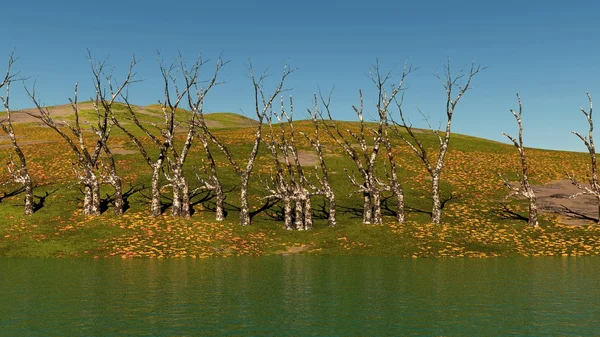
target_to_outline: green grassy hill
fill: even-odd
[[[430,179],[419,160],[399,138],[393,141],[405,190],[408,221],[405,225],[394,223],[392,198],[384,200],[384,225],[361,225],[361,197],[354,190],[344,171],[353,172],[353,164],[331,139],[323,138],[326,159],[338,200],[338,227],[329,228],[323,212],[324,200],[316,196],[313,201],[316,220],[314,230],[306,232],[286,231],[277,215],[279,204],[256,215],[251,226],[243,228],[238,225],[239,179],[221,153],[213,149],[225,189],[228,215],[224,222],[215,222],[212,210],[214,202],[210,195],[199,193],[192,198],[194,213],[189,220],[173,219],[167,209],[159,219],[148,216],[150,168],[142,159],[136,148],[120,130],[114,128],[109,143],[114,152],[127,195],[128,208],[124,216],[114,217],[108,204],[100,217],[85,217],[81,213],[82,196],[71,168],[74,157],[55,132],[31,118],[21,117],[15,125],[17,136],[29,160],[30,170],[37,185],[39,209],[31,218],[22,215],[22,195],[17,184],[5,184],[0,190],[0,227],[0,256],[179,257],[194,257],[304,253],[321,254],[390,255],[408,257],[477,257],[527,255],[581,255],[600,254],[599,228],[595,226],[566,226],[553,214],[542,215],[542,228],[532,230],[518,215],[526,215],[526,204],[521,200],[504,200],[508,192],[498,178],[498,173],[514,178],[519,159],[514,146],[454,133],[442,177],[442,194],[445,200],[442,225],[428,224],[431,201],[429,197]],[[585,178],[586,154],[528,149],[533,183],[540,184],[563,178],[566,170]],[[243,162],[250,150],[256,121],[233,113],[208,113],[206,117],[207,124],[230,148],[237,159]],[[250,185],[252,208],[258,209],[265,204],[264,192],[260,177],[267,179],[273,162],[262,144]],[[186,165],[192,190],[196,182],[195,173],[201,168],[204,151],[196,144]],[[162,123],[162,113],[159,106],[134,106],[143,123]],[[73,117],[67,105],[50,109],[57,120],[73,121]],[[430,130],[417,130],[423,141],[433,152],[438,140]],[[124,106],[116,106],[115,113],[135,135],[143,136],[128,120]],[[5,163],[11,152],[10,141],[0,136],[0,161]],[[90,122],[95,117],[90,103],[82,105],[81,116]],[[312,132],[312,124],[306,120],[294,123],[297,131]],[[306,141],[297,137],[302,151],[312,152]],[[343,128],[357,129],[357,123],[342,122]],[[9,181],[6,169],[2,166],[0,176],[3,181]],[[164,203],[168,204],[170,190],[164,189]],[[101,194],[106,198],[112,191],[107,186]],[[179,121],[183,125],[186,116],[182,114]]]

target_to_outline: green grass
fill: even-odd
[[[600,229],[596,226],[567,227],[553,216],[543,215],[541,229],[529,229],[524,221],[508,217],[499,204],[505,201],[513,211],[526,216],[526,206],[522,200],[503,201],[507,192],[497,177],[498,172],[514,178],[514,170],[519,164],[518,156],[513,146],[470,136],[453,134],[442,178],[442,197],[451,199],[443,209],[443,225],[429,225],[430,197],[430,180],[422,165],[407,146],[399,139],[394,139],[394,147],[399,163],[399,172],[405,188],[408,221],[404,224],[395,224],[393,214],[385,210],[384,225],[361,225],[361,198],[352,189],[344,170],[354,171],[353,164],[332,141],[323,137],[326,159],[338,201],[338,228],[327,227],[326,219],[317,212],[314,229],[306,232],[286,231],[281,221],[268,216],[273,212],[264,212],[254,217],[251,227],[238,226],[239,179],[223,155],[214,147],[213,152],[219,166],[219,175],[225,187],[228,218],[222,223],[214,221],[214,215],[210,210],[214,204],[212,199],[198,204],[203,195],[193,198],[195,212],[190,220],[172,219],[168,210],[159,218],[148,217],[148,193],[150,169],[138,153],[115,155],[126,191],[130,185],[137,191],[128,198],[130,207],[122,217],[113,216],[110,206],[100,217],[84,217],[79,210],[82,198],[70,167],[74,157],[61,139],[50,129],[33,124],[20,124],[15,126],[20,140],[40,142],[23,145],[34,179],[41,186],[36,189],[37,196],[48,194],[43,207],[30,217],[22,216],[22,194],[3,197],[0,203],[0,256],[54,257],[59,256],[120,257],[195,257],[275,254],[289,251],[293,247],[301,254],[363,255],[383,255],[409,257],[479,257],[525,255],[600,255]],[[565,169],[585,178],[586,154],[528,149],[533,182],[541,183],[564,178]],[[252,121],[245,117],[229,113],[206,113],[206,120],[212,122],[215,134],[228,144],[235,158],[244,163],[252,145],[253,135]],[[262,145],[250,185],[250,204],[255,208],[262,206],[264,193],[259,177],[267,178],[272,159]],[[195,172],[201,165],[204,150],[196,144],[185,167],[192,189],[196,184]],[[158,106],[147,106],[139,116],[144,123],[161,123],[162,114]],[[110,146],[131,150],[137,149],[120,130],[114,128]],[[438,140],[431,131],[417,133],[433,153]],[[297,131],[311,132],[311,122],[300,121],[295,123]],[[0,195],[18,189],[16,184],[3,185]],[[93,110],[83,110],[80,115],[86,120],[94,120]],[[6,161],[11,149],[5,147],[0,153],[0,161]],[[312,207],[318,210],[325,200],[315,196]],[[115,112],[120,119],[127,115],[123,107],[117,105]],[[141,138],[143,133],[131,124],[124,125]],[[312,150],[299,135],[298,144],[301,149]],[[343,122],[342,127],[357,128],[357,123]],[[389,209],[395,209],[393,198],[389,198]],[[383,168],[380,163],[376,170],[383,176]],[[103,189],[103,196],[112,191],[108,187]],[[165,202],[168,202],[169,190],[165,189]],[[2,179],[7,180],[8,174],[3,170]],[[181,134],[176,146],[181,147]]]

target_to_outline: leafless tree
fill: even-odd
[[[217,166],[213,156],[212,151],[209,145],[210,141],[210,137],[207,133],[208,128],[205,121],[203,105],[205,96],[213,85],[221,84],[217,80],[217,76],[221,68],[229,62],[223,62],[222,57],[219,57],[216,67],[214,75],[208,82],[208,84],[204,89],[200,87],[198,83],[194,83],[193,87],[195,90],[195,96],[188,92],[188,105],[190,110],[195,117],[194,124],[194,131],[201,143],[207,159],[203,161],[203,166],[200,174],[196,173],[197,178],[201,182],[201,186],[196,189],[199,190],[212,191],[215,196],[215,221],[221,221],[225,219],[224,204],[224,199],[223,188],[217,173]]]
[[[523,141],[522,110],[522,100],[517,92],[517,96],[519,107],[519,111],[517,114],[512,108],[510,111],[516,119],[519,129],[518,140],[506,133],[501,133],[512,142],[517,149],[520,156],[522,169],[522,173],[519,178],[520,187],[514,186],[501,175],[499,175],[506,187],[512,190],[508,197],[515,195],[521,195],[529,200],[529,210],[528,225],[534,227],[538,227],[539,225],[537,218],[537,213],[536,196],[529,182],[528,167]]]
[[[377,105],[378,122],[376,128],[368,127],[363,117],[363,97],[362,90],[359,91],[360,102],[359,106],[352,106],[359,119],[359,131],[355,132],[349,129],[342,132],[341,128],[331,115],[330,102],[330,96],[326,100],[321,94],[321,99],[327,116],[321,119],[327,119],[325,129],[327,133],[345,152],[353,161],[360,176],[360,179],[346,171],[350,180],[363,195],[363,224],[382,224],[381,205],[382,191],[388,190],[397,195],[399,202],[398,220],[404,221],[404,197],[402,187],[397,177],[395,161],[392,167],[392,184],[386,184],[377,178],[375,170],[377,156],[382,145],[388,148],[388,159],[394,162],[388,130],[389,106],[404,88],[404,82],[406,78],[414,69],[405,63],[401,77],[398,83],[392,86],[390,91],[386,90],[387,83],[393,76],[393,70],[383,75],[377,62],[372,71],[371,79],[377,88],[378,94]],[[368,145],[369,133],[373,138],[372,146]]]
[[[443,133],[439,130],[432,130],[437,137],[439,142],[439,149],[437,152],[437,157],[431,155],[418,137],[410,124],[406,121],[401,104],[397,101],[397,107],[399,111],[401,121],[401,125],[407,132],[407,136],[402,136],[404,140],[420,159],[424,165],[432,180],[432,202],[433,200],[431,219],[432,223],[437,224],[441,223],[441,211],[442,203],[440,193],[440,187],[441,175],[451,135],[451,127],[452,119],[458,103],[467,91],[471,89],[471,81],[481,70],[485,69],[473,62],[467,73],[463,67],[456,75],[452,74],[449,59],[448,62],[444,67],[444,75],[436,74],[443,86],[446,92],[446,102],[445,106],[446,120],[446,127]],[[459,92],[454,96],[455,91]]]
[[[73,136],[72,138],[53,118],[47,108],[42,106],[36,95],[35,86],[30,90],[25,88],[37,109],[38,114],[30,113],[30,115],[41,120],[44,124],[58,133],[65,141],[76,157],[77,162],[72,164],[73,170],[80,183],[84,188],[84,201],[83,210],[86,215],[100,215],[100,175],[115,189],[115,214],[123,214],[123,205],[121,181],[117,174],[113,156],[107,144],[111,131],[110,119],[114,102],[129,85],[136,81],[134,71],[137,61],[134,56],[130,63],[127,75],[123,81],[118,84],[113,83],[114,79],[110,73],[105,71],[106,62],[94,62],[88,50],[88,55],[94,78],[95,96],[92,100],[97,120],[95,124],[89,124],[97,138],[91,147],[86,144],[85,131],[81,126],[84,122],[80,120],[80,110],[78,100],[78,84],[75,85],[74,97],[69,99],[75,118],[74,124],[64,121],[60,122],[67,126]],[[98,171],[102,152],[106,154],[108,164],[102,164],[105,168],[101,174]]]
[[[11,73],[12,66],[16,60],[12,52],[9,56],[7,69],[4,78],[0,84],[0,88],[5,87],[6,96],[0,96],[2,102],[7,116],[0,122],[0,126],[5,133],[10,138],[12,145],[14,151],[17,155],[19,162],[18,164],[14,162],[11,152],[7,167],[12,181],[23,185],[25,189],[24,205],[24,211],[25,215],[30,215],[34,213],[33,188],[34,190],[33,182],[29,174],[26,157],[18,143],[12,123],[12,117],[13,113],[10,107],[10,89],[11,83],[17,75]]]
[[[312,190],[311,195],[320,195],[326,198],[329,204],[328,217],[328,226],[333,227],[337,226],[336,213],[336,197],[330,183],[327,165],[326,165],[323,154],[323,150],[320,138],[320,119],[319,102],[315,93],[314,100],[314,105],[313,109],[307,109],[308,113],[310,114],[314,129],[314,135],[310,136],[304,133],[301,133],[309,142],[313,147],[317,154],[319,162],[319,167],[315,166],[315,177],[317,181],[317,184],[313,184],[307,181]],[[319,176],[319,170],[320,169],[321,173]]]
[[[596,153],[593,137],[593,103],[591,95],[586,92],[589,104],[589,109],[587,112],[584,108],[580,108],[580,110],[585,116],[589,125],[589,132],[587,137],[580,134],[580,133],[573,131],[573,132],[585,145],[588,150],[590,157],[590,173],[588,176],[589,187],[580,183],[572,174],[568,174],[569,178],[574,185],[582,191],[570,197],[574,198],[580,195],[587,194],[592,195],[598,200],[598,211],[599,217],[597,223],[600,224],[600,185],[598,179],[598,175]]]
[[[148,125],[139,119],[136,111],[125,95],[123,99],[126,103],[129,118],[150,140],[159,151],[155,156],[151,156],[149,152],[138,137],[124,127],[122,123],[113,115],[112,119],[114,124],[126,133],[138,148],[145,160],[152,169],[151,190],[151,215],[158,216],[161,212],[160,192],[162,187],[171,187],[173,197],[172,216],[188,218],[190,214],[190,191],[189,184],[185,175],[184,166],[194,139],[197,134],[198,121],[201,115],[206,94],[216,85],[219,72],[225,64],[219,56],[214,73],[207,81],[201,83],[200,70],[209,61],[198,58],[191,67],[187,67],[180,54],[178,62],[170,65],[160,64],[160,69],[164,85],[164,99],[159,101],[163,114],[164,122],[162,126],[154,124]],[[179,129],[184,129],[184,138],[180,148],[176,147],[176,134]],[[179,87],[175,72],[180,72],[184,79],[183,87]],[[169,183],[161,187],[160,183],[161,169]],[[183,100],[188,102],[189,112],[179,107]],[[185,122],[180,122],[182,118],[186,118]],[[217,212],[217,219],[221,216]],[[151,130],[156,128],[158,132]],[[205,84],[204,88],[200,84]],[[166,171],[164,168],[166,162]]]
[[[264,83],[266,76],[266,72],[264,72],[257,78],[250,63],[249,69],[250,76],[254,89],[255,112],[258,122],[254,136],[254,139],[251,151],[248,156],[245,166],[242,166],[236,162],[233,156],[225,144],[216,137],[205,125],[203,130],[208,138],[223,152],[235,171],[240,177],[241,181],[240,194],[240,225],[245,226],[249,225],[251,220],[250,217],[248,197],[248,186],[250,175],[253,169],[258,152],[262,137],[262,129],[267,112],[271,110],[274,100],[284,89],[283,87],[285,80],[293,71],[286,63],[281,77],[272,94],[267,96],[264,91]]]
[[[291,95],[289,102],[290,107],[289,112],[285,112],[283,97],[281,101],[281,113],[270,111],[266,118],[270,133],[262,139],[270,152],[276,169],[271,175],[271,183],[262,182],[269,194],[265,198],[274,198],[284,202],[284,221],[286,229],[309,230],[313,228],[311,196],[313,195],[312,191],[316,191],[316,187],[308,180],[301,162],[296,142],[295,130],[293,122],[293,101]],[[277,125],[274,124],[273,116],[277,119]]]

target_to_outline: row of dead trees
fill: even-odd
[[[313,133],[296,132],[293,123],[293,101],[290,96],[288,103],[281,97],[286,79],[294,70],[286,65],[275,87],[267,92],[264,87],[266,73],[256,75],[250,65],[249,72],[254,91],[254,107],[257,123],[250,152],[244,160],[235,157],[223,140],[218,138],[206,125],[204,113],[204,100],[211,89],[220,84],[219,73],[227,63],[219,57],[206,78],[202,76],[208,62],[200,58],[188,66],[180,56],[175,64],[159,64],[165,90],[159,103],[164,118],[162,123],[148,123],[140,118],[138,110],[131,105],[127,94],[129,86],[138,81],[135,70],[138,61],[133,57],[124,80],[116,81],[105,62],[95,62],[88,51],[95,90],[91,99],[96,120],[89,126],[93,132],[93,138],[86,134],[78,97],[78,84],[70,103],[75,118],[73,122],[56,121],[48,109],[41,104],[34,87],[26,90],[36,109],[28,113],[56,132],[66,143],[74,156],[72,170],[83,190],[83,214],[100,215],[100,184],[109,184],[114,191],[112,198],[115,214],[120,215],[124,211],[123,188],[114,156],[109,145],[109,139],[114,126],[124,132],[135,145],[152,171],[150,213],[155,217],[162,213],[161,191],[168,187],[172,192],[172,216],[186,218],[191,216],[190,197],[192,191],[206,191],[214,194],[216,219],[221,222],[225,217],[223,188],[212,151],[216,149],[223,153],[240,179],[240,225],[249,225],[251,220],[248,190],[250,178],[262,143],[267,149],[274,165],[269,177],[259,177],[266,192],[264,198],[282,203],[284,224],[286,229],[307,230],[313,227],[313,211],[311,201],[314,196],[322,196],[327,202],[328,226],[336,226],[336,197],[331,185],[322,143],[324,136],[334,141],[353,162],[354,170],[345,170],[349,180],[363,200],[362,222],[366,224],[382,224],[382,195],[391,194],[396,200],[396,219],[400,224],[406,220],[403,184],[398,174],[399,166],[391,139],[399,138],[413,151],[431,177],[431,194],[432,200],[431,223],[441,223],[442,205],[440,185],[444,162],[451,136],[451,125],[457,105],[471,87],[472,80],[483,68],[474,63],[454,74],[447,62],[443,73],[437,75],[446,93],[446,126],[444,130],[432,130],[438,141],[438,149],[427,148],[406,118],[402,108],[406,79],[415,69],[405,63],[398,81],[391,83],[394,77],[392,72],[382,73],[377,62],[372,69],[371,78],[377,93],[375,123],[365,122],[363,93],[359,90],[359,104],[352,107],[359,120],[358,131],[346,128],[332,118],[331,96],[314,95],[314,107],[307,109],[313,126]],[[12,181],[23,185],[25,190],[25,214],[32,214],[34,209],[33,182],[28,172],[26,158],[18,143],[14,130],[9,100],[11,83],[24,79],[11,71],[16,58],[10,55],[7,70],[0,86],[5,89],[5,95],[1,97],[6,113],[0,125],[11,141],[17,160],[10,156],[7,166]],[[511,111],[520,127],[518,139],[505,134],[518,149],[522,165],[519,187],[501,178],[512,191],[530,200],[529,225],[538,226],[535,194],[529,182],[527,160],[523,144],[522,103],[518,96],[519,112]],[[593,137],[592,100],[588,93],[590,111],[583,110],[590,125],[588,138],[575,133],[587,146],[592,161],[589,187],[581,184],[570,175],[571,180],[585,193],[595,195],[600,202],[600,185],[598,181]],[[185,163],[195,141],[199,142],[204,153],[203,166],[195,171],[199,186],[191,189]],[[301,163],[298,145],[299,137],[308,142],[318,157],[318,163],[310,175]],[[381,156],[386,157],[383,165],[385,177],[377,174],[376,163]],[[115,112],[115,101],[127,107],[123,117]],[[279,110],[274,106],[279,96]],[[399,120],[392,118],[397,111]],[[161,184],[161,177],[168,183]]]

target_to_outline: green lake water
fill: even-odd
[[[0,336],[6,336],[387,336],[600,336],[600,258],[409,259],[368,257],[276,256],[272,257],[244,258],[149,260],[24,259],[0,259]]]

